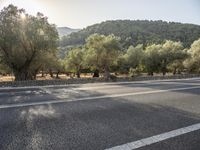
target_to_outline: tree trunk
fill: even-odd
[[[163,76],[165,76],[167,72],[167,68],[166,67],[162,67],[161,71],[162,71]]]
[[[161,70],[163,74],[163,76],[165,76],[167,72],[167,61],[165,60],[164,59]]]
[[[44,69],[42,69],[42,72],[41,77],[44,77]]]
[[[173,75],[176,75],[176,70],[178,69],[174,68],[173,73]]]
[[[106,66],[104,70],[105,70],[104,73],[104,78],[107,80],[111,79],[110,78],[110,74],[108,66]]]
[[[52,70],[50,69],[49,68],[49,73],[52,79],[54,77],[53,74]]]
[[[14,72],[15,80],[16,81],[21,81],[26,80],[26,73],[22,72]]]
[[[149,77],[150,76],[153,76],[155,74],[152,72],[148,72]]]
[[[94,71],[93,78],[97,77],[98,79],[99,75],[99,70],[97,69]]]
[[[37,73],[35,73],[33,78],[35,81],[37,77]]]
[[[38,75],[39,68],[37,69],[33,72],[33,76],[32,79],[35,80],[37,79],[37,73]]]
[[[76,73],[77,78],[80,78],[80,72],[79,69]]]
[[[166,71],[165,71],[162,72],[164,77],[166,75]]]
[[[58,69],[56,76],[57,79],[59,79],[59,75],[60,71]]]
[[[23,71],[25,70],[21,71],[14,71],[15,81],[19,81],[28,80],[32,80],[32,76],[30,75],[28,75],[28,71]]]

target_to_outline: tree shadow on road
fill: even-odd
[[[17,150],[28,149],[78,149],[83,150],[104,149],[154,135],[180,128],[200,122],[200,117],[199,115],[171,107],[150,103],[142,103],[138,101],[129,99],[124,97],[118,98],[109,98],[79,101],[74,101],[63,103],[26,107],[3,109],[0,110],[0,149],[5,150],[13,149]],[[98,94],[103,96],[103,93],[95,93]]]

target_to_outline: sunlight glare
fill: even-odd
[[[22,20],[25,20],[26,19],[26,15],[23,13],[20,14]]]

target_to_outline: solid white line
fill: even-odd
[[[186,127],[182,128],[168,132],[163,133],[161,134],[146,138],[136,141],[128,143],[121,145],[106,149],[107,150],[132,150],[146,146],[156,143],[172,138],[188,133],[195,131],[200,130],[200,123],[199,123]]]
[[[72,89],[79,90],[87,90],[94,89],[92,90],[101,89],[116,88],[122,88],[121,84],[117,85],[112,85],[102,86],[88,87],[80,87],[74,88]],[[146,84],[155,85],[161,85],[170,84],[168,85],[172,84],[181,85],[186,85],[191,86],[189,85],[194,86],[200,86],[200,83],[187,83],[183,82],[185,83],[181,82],[160,82],[152,83],[154,82],[150,83],[146,83]],[[132,84],[131,82],[130,84]]]
[[[185,90],[196,89],[200,88],[200,86],[195,86],[197,87],[192,87],[178,88],[162,90],[147,91],[143,92],[130,93],[118,94],[114,94],[101,96],[97,96],[82,98],[73,99],[69,100],[63,100],[64,98],[61,100],[52,100],[40,102],[25,103],[15,104],[10,104],[0,105],[0,109],[10,108],[23,107],[29,106],[44,105],[53,104],[64,103],[74,101],[91,100],[93,100],[107,98],[123,97],[128,96],[140,95],[149,94],[161,93],[165,92],[178,91]]]

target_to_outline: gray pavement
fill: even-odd
[[[127,83],[99,83],[67,86],[16,88],[0,88],[0,150],[21,150],[25,149],[48,150],[69,150],[73,149],[82,150],[102,150],[142,139],[174,130],[195,124],[200,123],[200,78],[180,80],[133,82]],[[143,150],[172,150],[200,150],[200,131],[195,131],[177,137],[139,148]]]

